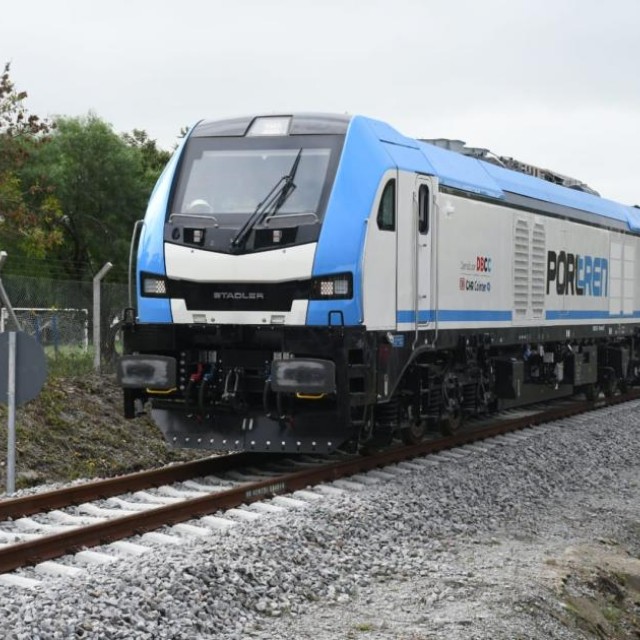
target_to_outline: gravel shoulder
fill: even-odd
[[[532,639],[640,638],[640,403],[636,402],[565,420],[525,438],[483,450],[469,449],[463,457],[408,467],[386,469],[357,490],[332,488],[308,505],[234,527],[229,534],[220,533],[151,551],[138,559],[129,559],[109,568],[96,567],[73,581],[58,579],[30,592],[0,587],[0,634],[7,638],[100,638],[343,639]]]
[[[564,421],[544,435],[535,436],[527,444],[489,454],[492,460],[478,458],[463,468],[442,469],[447,477],[436,477],[415,488],[414,496],[422,495],[433,480],[438,496],[430,501],[431,523],[417,517],[416,527],[402,527],[407,536],[398,536],[395,548],[381,551],[388,559],[401,557],[397,572],[368,584],[356,597],[315,605],[298,618],[286,618],[265,626],[262,638],[363,638],[420,640],[430,638],[464,639],[475,638],[639,638],[640,630],[640,448],[636,443],[640,428],[636,405]],[[411,520],[411,501],[398,496],[398,503],[408,508],[398,519]]]

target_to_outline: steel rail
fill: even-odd
[[[209,457],[192,461],[81,484],[50,491],[0,501],[0,521],[21,517],[119,495],[123,493],[143,490],[157,486],[226,471],[242,465],[254,464],[260,461],[264,462],[264,455],[250,452],[242,452],[218,456]]]
[[[423,442],[412,446],[399,446],[383,451],[376,455],[355,457],[345,461],[322,463],[306,469],[271,477],[262,481],[247,483],[225,491],[194,498],[95,524],[5,547],[0,549],[0,573],[11,571],[21,567],[56,558],[80,549],[105,544],[141,533],[213,513],[217,511],[255,502],[280,494],[289,493],[317,484],[356,474],[430,453],[435,453],[446,449],[516,431],[544,422],[554,421],[591,410],[640,398],[640,391],[623,396],[595,402],[574,402],[539,413],[503,421],[475,431],[466,432],[444,439]]]

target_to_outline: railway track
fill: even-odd
[[[490,421],[479,422],[457,435],[424,441],[414,446],[395,446],[370,456],[343,455],[337,458],[304,457],[242,453],[205,459],[152,471],[138,473],[0,502],[0,575],[31,565],[43,566],[45,573],[68,575],[73,572],[51,561],[64,555],[82,553],[99,562],[101,554],[87,550],[197,518],[204,518],[202,529],[223,529],[233,525],[233,521],[212,514],[225,509],[243,513],[236,508],[275,497],[286,505],[297,501],[284,496],[316,485],[367,472],[378,468],[561,419],[587,411],[640,398],[640,390],[594,402],[565,401],[543,410],[528,409],[508,412]],[[136,544],[121,542],[132,553],[142,552]],[[16,578],[15,583],[30,587],[29,580]],[[193,534],[197,528],[192,525],[181,525]],[[6,583],[11,583],[10,576],[0,576]],[[155,494],[149,490],[153,487],[159,488]],[[263,505],[266,510],[279,508]],[[155,534],[157,539],[163,539],[162,534]]]

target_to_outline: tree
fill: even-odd
[[[147,184],[153,185],[168,162],[171,157],[171,152],[159,149],[155,140],[150,139],[146,131],[138,129],[134,129],[131,133],[123,133],[122,137],[126,144],[139,152],[139,160],[141,163],[143,171],[143,178]]]
[[[51,127],[48,122],[27,111],[25,103],[28,94],[24,91],[17,91],[10,77],[10,66],[7,62],[0,78],[0,248],[10,250],[12,257],[29,256],[43,256],[47,251],[61,242],[62,235],[57,225],[61,215],[58,202],[45,176],[32,171],[29,163],[34,152],[47,142]]]
[[[134,222],[143,216],[149,194],[160,172],[164,153],[157,149],[155,141],[149,139],[144,131],[134,130],[133,134],[118,136],[108,124],[92,113],[82,118],[60,117],[55,120],[56,127],[48,144],[42,148],[39,159],[40,165],[47,168],[63,213],[64,242],[57,250],[58,258],[65,261],[69,278],[79,280],[94,275],[107,260],[114,264],[113,276],[123,280],[126,276],[130,238]]]
[[[7,63],[0,78],[0,248],[11,252],[10,268],[36,275],[50,275],[80,280],[93,276],[107,260],[115,263],[111,278],[126,279],[130,238],[134,222],[143,216],[149,194],[171,153],[158,149],[156,142],[142,129],[118,136],[110,125],[91,113],[82,118],[58,117],[52,124],[28,112],[25,106],[26,92],[17,90],[11,80]]]

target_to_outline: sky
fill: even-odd
[[[117,133],[143,128],[162,148],[172,149],[182,128],[203,119],[304,111],[360,114],[383,120],[408,137],[451,138],[585,181],[603,196],[627,204],[640,204],[640,0],[253,0],[0,0],[0,66],[9,61],[16,89],[28,91],[27,109],[41,116],[82,116],[92,112],[111,124]]]

